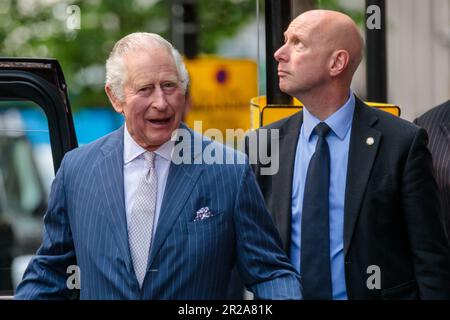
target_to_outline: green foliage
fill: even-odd
[[[0,0],[0,55],[19,57],[51,57],[59,60],[63,68],[70,92],[72,107],[76,109],[82,106],[101,106],[109,103],[103,91],[104,71],[104,63],[114,43],[126,34],[138,31],[155,32],[170,40],[170,11],[171,1],[163,0],[102,0]],[[198,0],[198,7],[200,30],[199,46],[202,53],[214,53],[219,42],[224,38],[231,36],[255,14],[255,0]],[[65,10],[70,5],[79,6],[81,13],[80,30],[69,30],[66,25],[68,15]]]
[[[62,66],[68,84],[71,102],[74,109],[85,106],[101,106],[110,104],[103,91],[104,75],[104,64],[112,47],[117,40],[127,34],[138,31],[155,32],[170,40],[170,24],[171,0],[0,0],[0,56],[29,57],[50,57],[58,59]],[[221,41],[232,36],[245,24],[255,17],[257,2],[261,5],[261,18],[263,18],[263,0],[197,0],[198,6],[198,21],[200,30],[199,47],[201,53],[214,53]],[[67,26],[68,14],[66,10],[69,5],[79,6],[81,13],[80,30],[70,30]],[[316,0],[319,7],[342,10],[335,0]],[[363,13],[349,13],[358,21],[363,19]]]
[[[365,15],[365,13],[361,11],[357,10],[350,10],[341,5],[339,1],[335,0],[315,0],[315,2],[316,8],[321,9],[333,10],[343,12],[349,15],[358,25],[362,25],[364,21]]]
[[[213,53],[215,52],[220,41],[226,38],[233,36],[240,27],[256,15],[256,0],[250,0],[219,1],[203,0],[199,0],[198,4],[199,16],[199,22],[201,30],[200,39],[200,51],[204,53]]]
[[[109,103],[103,91],[104,75],[104,64],[112,47],[117,40],[129,33],[139,31],[156,32],[167,38],[169,34],[169,10],[167,1],[136,1],[66,0],[60,1],[44,0],[0,0],[2,5],[7,7],[7,10],[0,8],[0,56],[31,57],[50,57],[58,59],[62,66],[70,92],[71,103],[73,108],[84,106],[101,106]],[[81,12],[81,22],[79,30],[71,30],[66,27],[67,17],[66,9],[68,5],[77,5]],[[33,8],[26,7],[33,3],[37,3]]]

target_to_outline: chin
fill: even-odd
[[[159,134],[155,136],[156,135],[151,136],[149,140],[153,142],[153,145],[161,145],[170,140],[171,136],[171,134],[169,133],[165,133],[163,134]]]
[[[280,91],[289,95],[292,95],[290,90],[288,90],[290,89],[283,86],[278,87],[280,88]]]
[[[288,91],[289,87],[287,84],[281,81],[279,83],[279,89],[283,92],[284,92]]]

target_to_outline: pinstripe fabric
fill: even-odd
[[[301,297],[298,277],[281,248],[281,240],[265,207],[263,198],[248,164],[234,165],[200,165],[171,164],[159,220],[148,261],[148,270],[141,290],[135,275],[128,246],[123,187],[123,127],[108,136],[66,154],[52,187],[48,211],[44,217],[45,225],[43,243],[36,256],[29,265],[16,294],[16,299],[68,298],[71,293],[66,287],[66,269],[68,265],[77,263],[81,272],[80,298],[86,299],[226,299],[227,288],[232,268],[237,265],[243,279],[249,289],[254,292],[256,297],[266,299],[284,299]],[[214,215],[210,218],[193,222],[197,210],[207,206]],[[186,150],[192,159],[200,156],[192,146]],[[232,151],[222,146],[225,158]],[[200,141],[204,148],[212,141]],[[196,140],[202,138],[190,131]]]
[[[448,101],[430,110],[414,121],[418,125],[426,129],[429,137],[428,147],[432,155],[435,172],[435,176],[440,190],[442,219],[445,221],[447,236],[450,236],[450,99]]]

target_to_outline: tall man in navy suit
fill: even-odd
[[[264,175],[265,163],[261,160],[255,167],[257,178],[270,211],[273,215],[282,238],[284,248],[302,277],[303,298],[308,299],[450,299],[450,266],[449,247],[439,215],[439,199],[425,130],[387,113],[367,106],[351,92],[350,83],[363,55],[363,42],[356,25],[348,16],[338,12],[322,10],[313,10],[302,14],[292,21],[285,33],[285,43],[274,55],[278,63],[279,86],[282,91],[299,99],[305,106],[303,111],[274,123],[263,129],[276,134],[279,139],[268,138],[264,150],[272,150],[274,142],[279,144],[279,157],[282,161],[279,171],[272,175]]]
[[[167,41],[155,34],[135,33],[125,37],[116,43],[106,64],[106,92],[115,110],[125,116],[125,126],[98,140],[66,154],[53,184],[47,211],[42,245],[30,263],[17,290],[16,299],[66,298],[72,295],[67,285],[67,268],[72,265],[78,265],[81,278],[80,298],[86,299],[225,299],[232,268],[236,265],[247,287],[259,299],[296,299],[301,297],[299,277],[281,248],[281,241],[259,190],[254,176],[245,156],[196,134],[180,122],[185,107],[188,76],[180,55]],[[223,159],[241,159],[241,164],[202,163],[202,150],[212,147],[223,154]]]

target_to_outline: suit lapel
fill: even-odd
[[[303,120],[303,112],[299,112],[293,116],[280,128],[279,155],[279,162],[280,164],[279,173],[274,176],[272,189],[273,199],[273,206],[278,208],[278,210],[273,210],[275,213],[275,218],[280,235],[282,239],[284,251],[289,252],[291,237],[291,214],[292,188],[296,151],[300,130]],[[276,141],[271,141],[271,143],[276,143]]]
[[[376,115],[363,102],[356,98],[356,102],[355,111],[353,119],[349,150],[348,166],[346,184],[344,212],[344,254],[347,254],[359,214],[361,205],[365,192],[371,171],[379,146],[382,135],[379,131],[371,127],[376,123],[377,119]],[[373,139],[373,145],[369,142]]]
[[[101,150],[105,156],[99,162],[95,171],[99,177],[100,189],[103,193],[103,196],[105,200],[104,205],[107,209],[103,214],[109,221],[120,252],[120,258],[124,259],[128,270],[133,270],[131,261],[131,257],[129,249],[124,194],[123,165],[123,132],[124,128],[123,125],[120,129],[116,130],[102,147]]]
[[[186,127],[182,124],[181,128],[189,131],[191,138],[190,144],[183,144],[183,153],[187,151],[190,155],[191,164],[175,164],[173,161],[170,166],[160,213],[157,227],[148,261],[148,268],[150,268],[155,258],[181,212],[195,185],[203,169],[203,165],[194,164],[194,161],[197,156],[201,156],[202,148],[199,151],[194,149],[193,144],[202,145],[202,137]]]

